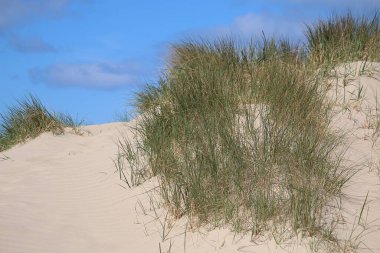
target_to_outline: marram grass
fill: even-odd
[[[323,104],[325,94],[317,78],[311,78],[311,74],[297,57],[283,57],[294,51],[284,52],[283,42],[279,43],[265,41],[261,47],[244,50],[240,49],[230,41],[220,41],[214,44],[185,43],[174,48],[174,54],[169,73],[161,79],[159,88],[150,87],[138,96],[138,106],[144,114],[137,130],[140,140],[136,148],[143,150],[152,174],[159,176],[162,196],[174,215],[178,217],[185,215],[196,217],[200,224],[211,222],[215,224],[230,223],[238,231],[251,231],[256,234],[266,230],[269,222],[275,220],[291,224],[295,231],[302,230],[311,235],[322,228],[321,214],[325,204],[338,194],[347,177],[340,169],[338,154],[333,152],[339,143],[339,137],[333,135],[328,129],[329,123],[328,105]],[[136,159],[129,155],[130,161]]]
[[[305,46],[293,45],[286,40],[266,40],[243,47],[230,39],[223,39],[213,42],[191,41],[173,45],[171,61],[156,86],[148,85],[145,90],[137,94],[136,106],[141,115],[135,131],[135,139],[133,143],[125,139],[120,142],[119,166],[123,158],[127,160],[132,169],[131,181],[124,174],[124,179],[133,185],[138,185],[148,176],[157,176],[162,198],[174,217],[189,216],[194,225],[211,224],[217,226],[230,225],[235,232],[250,232],[253,236],[269,231],[278,231],[285,227],[295,235],[316,236],[334,242],[334,224],[327,215],[331,203],[340,199],[342,188],[354,173],[342,164],[344,152],[342,146],[343,136],[331,131],[332,110],[327,98],[326,72],[315,70],[319,67],[333,66],[343,61],[378,59],[380,47],[374,46],[379,44],[378,35],[379,20],[377,14],[371,19],[356,19],[349,14],[307,27],[306,35],[308,42]],[[351,37],[359,36],[360,43]]]
[[[350,12],[345,15],[332,15],[329,19],[320,21],[313,25],[308,25],[306,30],[307,48],[309,51],[309,60],[317,65],[328,64],[335,64],[350,61],[356,61],[360,60],[365,61],[380,61],[380,17],[377,12],[371,16],[354,17]]]
[[[71,127],[76,130],[79,125],[70,116],[62,114],[55,114],[48,111],[44,106],[39,99],[31,95],[22,100],[18,101],[16,105],[9,107],[7,113],[0,114],[0,152],[10,148],[16,144],[24,142],[29,139],[34,138],[41,134],[41,133],[50,131],[56,134],[64,134],[64,127]]]

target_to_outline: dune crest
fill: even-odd
[[[298,241],[294,237],[289,245],[277,245],[272,235],[262,238],[252,238],[248,235],[244,236],[236,236],[226,228],[215,229],[211,231],[201,228],[193,231],[185,218],[175,221],[169,219],[165,210],[161,205],[154,187],[158,184],[154,178],[135,188],[130,189],[120,180],[113,163],[118,151],[116,142],[122,135],[132,139],[132,133],[126,127],[136,123],[136,119],[128,123],[115,123],[82,127],[85,133],[81,136],[70,133],[63,135],[44,134],[24,144],[16,146],[0,155],[0,252],[161,252],[211,252],[309,252],[311,243],[306,240]],[[380,65],[374,63],[371,71],[358,74],[356,66],[352,76],[344,75],[331,81],[331,87],[336,87],[336,107],[338,112],[333,127],[347,133],[349,147],[345,157],[348,163],[355,165],[357,172],[344,190],[345,197],[342,208],[342,219],[338,227],[339,237],[342,241],[351,239],[352,247],[358,247],[358,252],[380,252],[380,142],[375,124],[380,118],[376,118],[376,95],[380,86],[380,74],[376,70]],[[349,66],[343,64],[340,69]]]

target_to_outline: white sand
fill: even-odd
[[[113,163],[117,153],[116,142],[122,132],[130,138],[131,134],[122,122],[109,124],[83,127],[92,133],[80,136],[69,133],[59,136],[46,133],[35,139],[0,154],[0,252],[161,252],[178,252],[309,252],[308,246],[293,244],[278,246],[271,235],[270,240],[264,241],[260,237],[251,242],[250,236],[236,237],[227,229],[218,229],[207,232],[204,227],[197,231],[186,231],[186,219],[165,223],[166,210],[158,205],[159,200],[154,188],[157,184],[154,178],[134,189],[127,188],[126,184],[120,181]],[[358,172],[344,190],[343,214],[344,222],[339,227],[339,239],[348,239],[354,225],[351,241],[359,245],[359,252],[380,252],[380,184],[379,169],[380,141],[374,142],[371,137],[372,133],[369,107],[375,102],[374,95],[380,84],[380,74],[374,74],[379,80],[368,77],[357,77],[357,73],[353,73],[346,95],[360,82],[366,91],[366,98],[355,102],[351,97],[344,101],[337,101],[340,109],[345,108],[336,119],[335,128],[348,132],[348,139],[351,144],[345,157],[357,166]],[[355,226],[367,193],[369,202],[365,207],[360,224]],[[366,223],[364,234],[353,241]]]
[[[47,133],[25,144],[14,148],[4,153],[10,159],[0,162],[0,252],[154,252],[157,248],[157,244],[147,243],[149,239],[144,235],[144,227],[136,223],[135,204],[137,200],[131,196],[139,193],[139,190],[126,190],[119,185],[118,175],[114,173],[115,169],[112,161],[117,151],[115,143],[118,133],[118,129],[122,129],[121,123],[85,127],[93,134],[82,136],[68,134],[57,136]]]

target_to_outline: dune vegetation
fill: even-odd
[[[55,134],[64,134],[64,127],[70,127],[77,131],[80,124],[76,123],[71,116],[63,114],[57,114],[48,111],[38,98],[37,98],[32,95],[30,95],[22,100],[18,101],[16,105],[9,107],[7,112],[3,114],[0,114],[0,151],[6,150],[19,143],[25,142],[26,140],[37,137],[42,133],[51,131]]]
[[[230,39],[221,39],[213,42],[201,41],[189,41],[174,45],[168,68],[162,75],[157,85],[148,85],[145,90],[137,94],[136,107],[141,115],[135,129],[135,140],[120,140],[120,152],[117,167],[122,171],[121,160],[127,160],[132,171],[128,178],[123,170],[124,179],[130,186],[141,184],[147,177],[158,176],[161,198],[175,219],[187,215],[195,226],[209,224],[216,226],[228,225],[236,232],[250,232],[253,236],[264,232],[277,230],[281,227],[305,236],[316,236],[334,242],[334,224],[327,221],[326,212],[332,208],[327,204],[340,199],[343,187],[353,174],[353,170],[342,162],[344,151],[341,147],[344,136],[330,129],[333,115],[332,104],[327,98],[328,86],[325,82],[330,70],[339,63],[354,61],[380,61],[380,24],[379,16],[355,18],[349,13],[342,16],[335,16],[306,27],[306,45],[294,45],[287,40],[266,39],[243,46]]]
[[[343,62],[360,60],[367,61],[380,61],[380,31],[379,16],[377,12],[371,17],[363,16],[356,19],[350,12],[344,16],[335,15],[326,21],[322,20],[313,25],[308,25],[305,33],[307,41],[306,47],[308,51],[308,57],[309,61],[314,63],[318,66],[327,64],[331,64],[335,65]]]

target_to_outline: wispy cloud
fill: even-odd
[[[7,37],[8,44],[15,50],[18,52],[23,53],[52,53],[58,51],[54,47],[46,42],[40,38],[36,36],[32,37],[24,38],[14,35]]]
[[[321,0],[317,1],[313,0],[286,0],[289,2],[301,3],[305,4],[305,3],[309,4],[310,3],[314,4],[317,3],[320,5],[326,4],[327,5],[332,5],[336,6],[338,5],[344,8],[345,7],[351,7],[360,5],[361,6],[366,7],[364,6],[371,7],[380,6],[380,2],[377,0],[359,0],[361,1],[355,0]],[[285,2],[287,1],[279,0],[274,0],[274,2]]]
[[[62,11],[67,7],[71,0],[27,0],[29,1],[21,0],[0,0],[0,31],[3,31],[13,27],[13,26],[27,21],[34,18],[39,17],[56,17],[62,14]]]
[[[211,36],[220,35],[237,35],[240,37],[254,37],[261,36],[263,31],[268,38],[272,36],[290,38],[303,41],[304,37],[303,35],[306,28],[305,24],[313,24],[320,18],[325,18],[331,14],[345,12],[349,10],[355,15],[370,14],[379,9],[380,5],[380,0],[321,0],[317,1],[313,0],[231,0],[236,4],[240,4],[256,6],[260,6],[259,11],[247,13],[245,15],[237,16],[230,24],[210,29],[206,34],[211,34]]]
[[[93,0],[0,0],[0,39],[2,39],[13,49],[21,53],[48,53],[55,52],[56,48],[49,44],[38,36],[24,37],[18,35],[17,28],[21,27],[30,23],[37,19],[45,18],[49,19],[61,17],[65,16],[69,5],[75,2],[90,2]]]
[[[231,23],[227,25],[211,28],[207,31],[200,32],[200,36],[206,35],[206,37],[213,36],[211,37],[228,36],[236,36],[240,38],[256,38],[260,37],[264,34],[269,37],[275,36],[276,38],[283,37],[291,37],[296,39],[300,39],[303,33],[304,29],[304,24],[301,18],[299,19],[288,17],[284,18],[285,13],[281,15],[268,12],[255,13],[251,12],[237,17]]]
[[[50,85],[67,87],[68,86],[77,86],[91,88],[100,88],[104,89],[125,86],[135,84],[138,80],[137,75],[138,77],[139,68],[136,63],[128,62],[100,62],[102,63],[68,64],[58,64],[49,66],[45,68],[34,68],[29,71],[29,76],[32,82],[39,83],[44,83]]]
[[[303,9],[304,11],[312,13],[317,11],[319,9],[325,9],[327,8],[331,10],[340,10],[344,11],[348,9],[352,10],[353,12],[372,11],[376,8],[380,7],[380,0],[319,0],[318,1],[314,0],[233,0],[231,1],[237,4],[245,4],[264,5],[268,6],[268,4],[275,7],[280,5],[284,8],[310,7],[314,9],[307,10]]]
[[[259,35],[263,32],[267,35],[283,36],[287,35],[287,36],[291,35],[297,37],[302,35],[303,24],[298,20],[290,18],[285,19],[282,15],[278,15],[270,13],[248,13],[248,14],[241,16],[236,17],[233,23],[230,28],[233,31],[237,31],[244,35]]]

